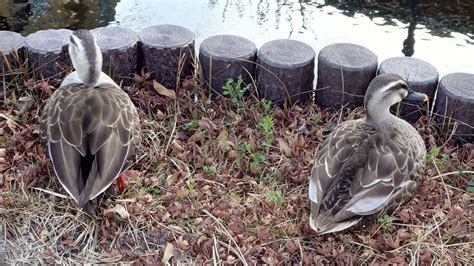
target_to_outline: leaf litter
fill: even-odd
[[[8,263],[108,263],[112,262],[214,264],[338,264],[360,263],[383,264],[387,263],[410,264],[469,264],[472,260],[472,193],[467,191],[473,179],[472,174],[461,172],[473,169],[474,157],[472,144],[457,145],[453,140],[447,140],[424,116],[414,124],[425,140],[428,150],[439,149],[428,164],[417,195],[412,200],[394,211],[384,229],[376,219],[339,233],[317,236],[308,225],[309,206],[307,187],[315,150],[338,122],[363,116],[363,110],[327,110],[310,103],[300,106],[270,108],[251,93],[242,98],[239,104],[230,104],[230,99],[208,95],[193,78],[186,80],[176,93],[149,79],[149,73],[133,76],[134,84],[123,87],[139,109],[142,125],[143,141],[132,167],[133,175],[123,193],[114,183],[110,192],[99,196],[93,203],[98,213],[97,217],[91,217],[79,210],[58,182],[38,138],[39,118],[43,103],[57,83],[26,81],[13,98],[10,93],[2,103],[0,125],[0,215],[5,243],[0,243],[0,254],[5,253]],[[33,101],[26,105],[14,101],[20,97]]]

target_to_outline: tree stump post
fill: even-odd
[[[28,59],[35,73],[41,78],[46,78],[56,77],[61,78],[65,75],[65,71],[71,67],[71,62],[68,53],[67,48],[72,31],[67,29],[52,29],[48,30],[42,30],[31,34],[26,37],[26,41],[28,52]]]
[[[363,105],[365,93],[370,82],[375,77],[378,65],[378,58],[373,52],[363,46],[347,43],[337,43],[326,46],[322,49],[318,56],[318,74],[316,94],[316,103],[321,106],[326,107],[339,108],[346,105],[351,108]]]
[[[445,75],[439,82],[437,94],[435,102],[435,110],[436,120],[443,131],[450,134],[453,129],[455,124],[457,124],[455,135],[472,143],[474,140],[474,74],[464,73],[450,73],[452,74]]]
[[[203,79],[214,93],[222,94],[224,85],[227,83],[228,79],[236,80],[241,75],[244,84],[251,84],[254,74],[257,51],[255,44],[251,41],[243,37],[232,35],[218,35],[207,38],[203,41],[200,47],[199,60],[202,72]]]
[[[15,32],[7,31],[0,31],[0,74],[5,76],[6,79],[9,79],[9,76],[12,75],[12,71],[24,62],[24,56],[26,44],[25,39],[23,36]],[[0,78],[0,81],[4,79]]]
[[[147,27],[139,32],[139,68],[146,67],[148,71],[152,73],[151,77],[156,80],[169,89],[177,89],[180,85],[182,79],[193,74],[194,48],[194,34],[189,30],[181,26],[171,25],[159,25]]]
[[[126,28],[114,26],[115,27],[103,27],[97,28],[92,31],[97,43],[101,49],[103,56],[103,72],[116,79],[121,80],[126,79],[131,77],[131,74],[136,73],[137,67],[138,34],[134,31]]]
[[[258,64],[256,69],[257,73],[258,87],[259,96],[270,100],[275,103],[289,100],[290,104],[298,102],[303,103],[307,101],[310,97],[313,89],[315,52],[310,46],[300,41],[284,39],[280,39],[265,43],[258,52],[257,57]]]
[[[419,59],[408,57],[394,57],[385,60],[380,64],[378,72],[379,74],[388,73],[393,73],[398,75],[407,81],[409,87],[415,91],[424,93],[430,97],[429,106],[432,106],[434,95],[437,87],[439,75],[437,70],[429,63]],[[410,122],[415,122],[423,113],[419,104],[402,101],[397,105],[392,106],[392,111],[400,114],[401,117]]]

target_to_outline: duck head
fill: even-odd
[[[390,73],[385,73],[375,77],[370,84],[365,95],[364,104],[367,114],[367,119],[371,124],[375,125],[383,123],[388,118],[394,117],[390,113],[390,107],[395,104],[403,100],[407,100],[411,101],[420,102],[428,101],[428,96],[422,93],[416,92],[410,89],[405,81],[398,75]]]
[[[81,29],[74,31],[70,38],[68,50],[73,65],[81,82],[90,86],[97,86],[102,70],[102,54],[100,49],[96,42],[94,37],[90,31]]]

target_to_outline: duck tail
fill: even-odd
[[[326,214],[328,213],[320,213],[318,204],[311,202],[311,212],[309,222],[311,228],[319,235],[341,231],[346,229],[360,222],[363,217],[362,216],[354,217],[338,222],[334,221],[331,217]]]

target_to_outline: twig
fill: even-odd
[[[444,189],[446,193],[449,205],[451,208],[451,201],[448,189],[447,188],[443,178],[441,178],[442,183],[444,187]],[[433,166],[434,164],[435,168],[440,176],[440,174],[441,174],[439,169],[436,163],[434,158],[432,158]]]
[[[72,199],[69,196],[58,193],[48,190],[40,188],[34,187],[31,188],[48,194],[61,198],[66,199]]]
[[[451,175],[464,174],[474,174],[474,171],[464,170],[460,170],[458,171],[454,171],[446,173],[436,175],[436,176],[430,178],[430,180],[436,179],[442,177]]]
[[[248,266],[248,263],[247,263],[243,254],[239,247],[228,230],[227,229],[216,217],[206,210],[204,208],[203,212],[207,214],[210,217],[217,223],[218,223],[227,235],[231,241],[232,242],[234,243],[238,252],[237,254],[238,256],[241,260],[244,266]]]

